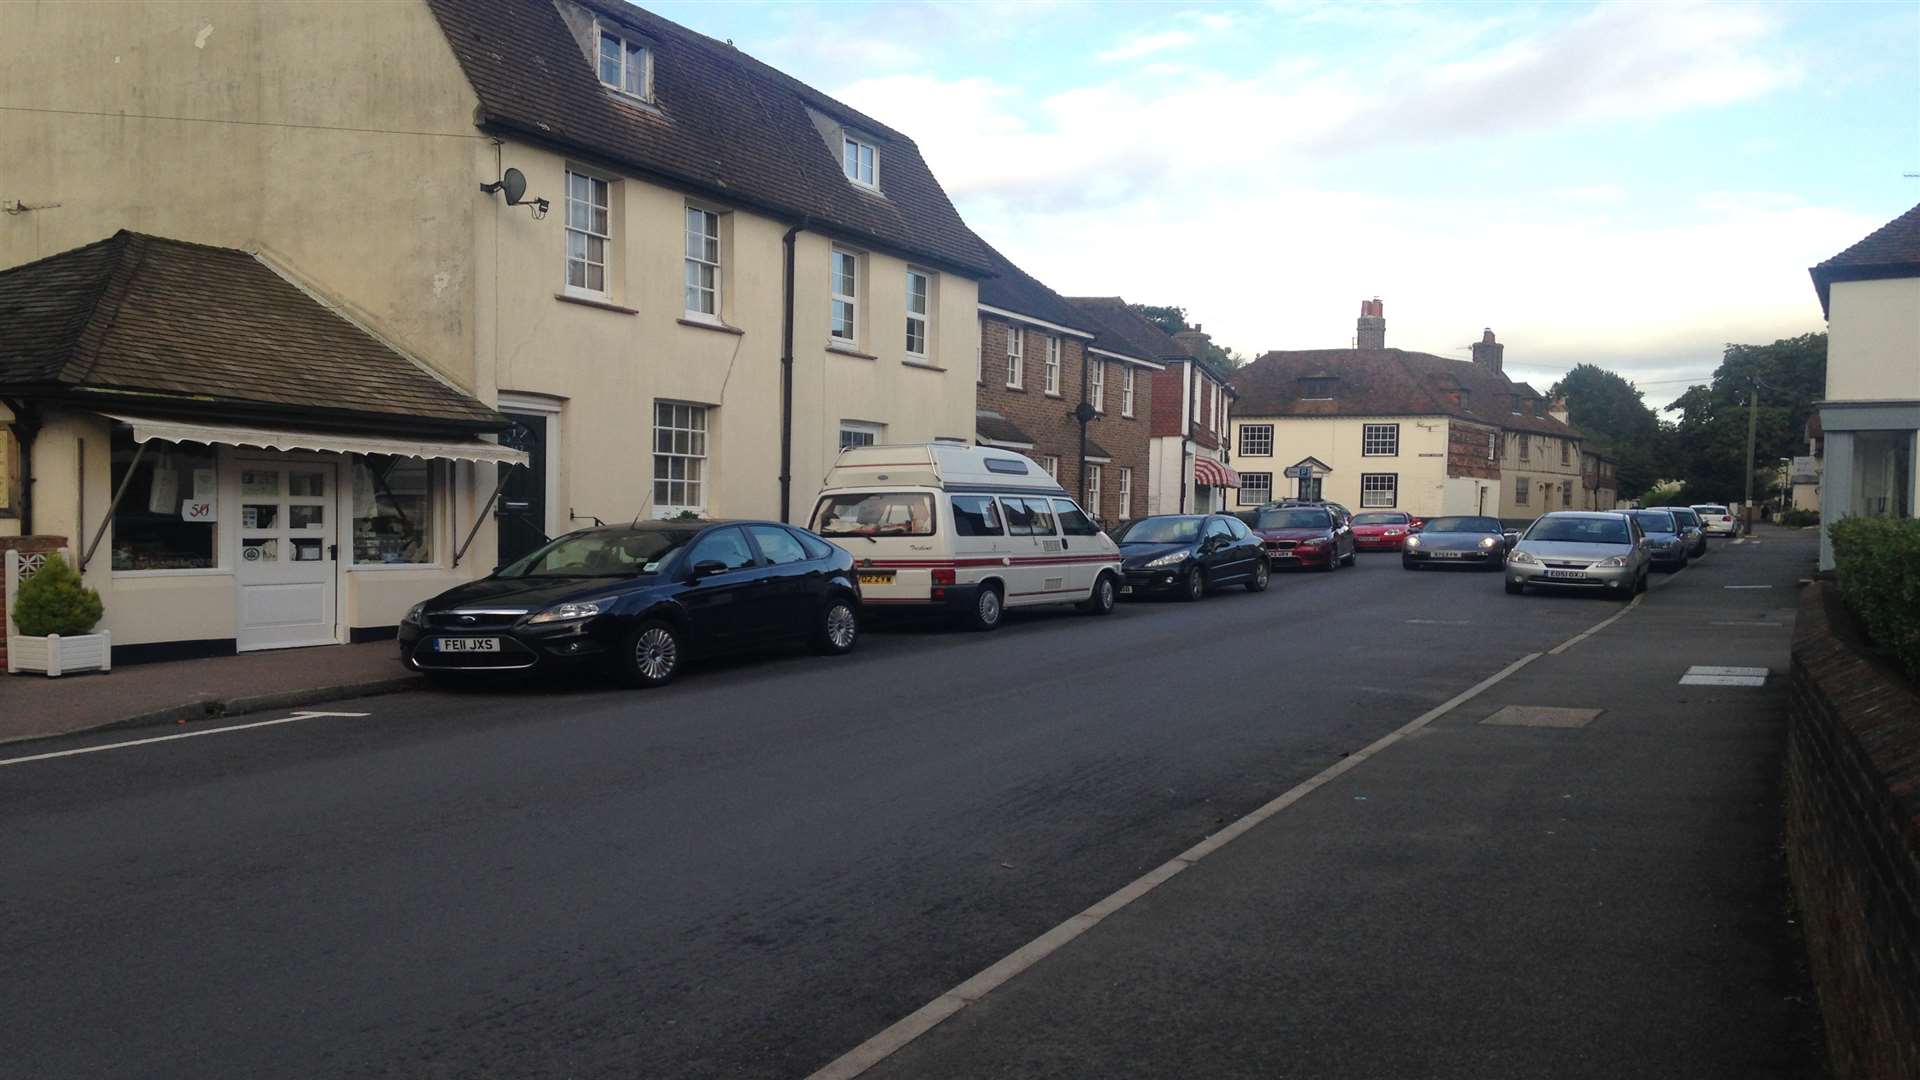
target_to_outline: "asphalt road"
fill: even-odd
[[[1402,571],[1392,555],[1362,555],[1358,569],[1278,576],[1267,595],[1231,591],[1198,604],[1130,603],[1106,620],[1066,612],[1018,616],[989,636],[911,623],[872,630],[854,656],[827,660],[795,652],[704,666],[662,692],[542,687],[487,694],[419,693],[327,706],[366,717],[334,717],[0,767],[0,1010],[12,1018],[0,1075],[27,1077],[316,1076],[801,1077],[1189,845],[1527,653],[1549,649],[1621,608],[1603,597],[1503,595],[1495,574]],[[39,754],[127,739],[122,733],[32,745]],[[1757,546],[1715,549],[1703,569],[1749,556]],[[1605,672],[1568,665],[1561,679],[1591,683]],[[1660,611],[1664,586],[1642,608]]]

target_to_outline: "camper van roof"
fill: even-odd
[[[1017,491],[1063,496],[1069,493],[1038,464],[1021,454],[997,448],[940,442],[924,444],[882,444],[844,449],[827,476],[825,486],[829,488],[899,485],[933,487],[951,491]]]

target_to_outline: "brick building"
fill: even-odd
[[[994,276],[980,283],[980,347],[975,438],[982,444],[1014,449],[1042,463],[1101,523],[1110,524],[1147,514],[1153,396],[1148,389],[1162,366],[1096,324],[1087,314],[1020,269],[991,248]],[[1090,406],[1084,428],[1079,418],[1082,402]]]

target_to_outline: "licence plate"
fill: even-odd
[[[1458,559],[1464,557],[1464,553],[1451,551],[1437,551],[1430,553],[1430,557],[1448,559]]]
[[[461,652],[500,652],[501,642],[499,638],[442,638],[437,640],[437,651],[444,653]]]
[[[895,579],[896,571],[891,569],[879,570],[875,569],[859,570],[858,575],[859,582],[864,585],[872,585],[891,584]]]
[[[1584,572],[1573,570],[1550,569],[1545,572],[1546,578],[1556,579],[1584,580],[1587,576]]]

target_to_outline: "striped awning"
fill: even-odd
[[[1240,487],[1240,479],[1235,471],[1221,462],[1206,456],[1196,456],[1194,465],[1195,481],[1198,486],[1234,488]]]

